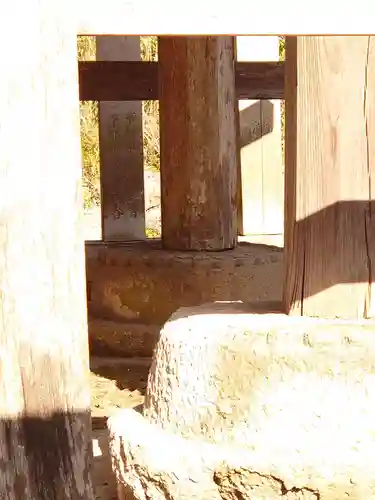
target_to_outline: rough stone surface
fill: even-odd
[[[139,356],[146,357],[151,357],[154,349],[159,337],[160,331],[160,326],[132,323],[125,323],[91,318],[88,325],[89,331],[89,339],[90,351],[92,355],[97,354],[101,356],[106,355],[118,355],[126,357],[135,357]]]
[[[375,469],[372,458],[375,454],[375,322],[332,320],[286,316],[280,312],[278,304],[217,303],[178,310],[163,328],[151,366],[144,409],[145,421],[134,421],[133,416],[119,417],[112,433],[114,446],[122,446],[121,458],[113,447],[113,454],[119,461],[114,464],[120,482],[131,486],[136,499],[225,498],[273,499],[284,498],[349,499],[364,500],[375,498]],[[142,495],[149,487],[149,496]]]
[[[245,243],[240,243],[237,249],[223,252],[175,252],[162,250],[159,241],[151,240],[144,242],[135,242],[107,244],[98,242],[86,242],[86,258],[88,309],[90,322],[96,319],[112,321],[112,326],[107,322],[104,336],[104,328],[100,327],[101,339],[112,348],[119,346],[118,355],[123,354],[123,349],[126,341],[119,343],[121,329],[126,333],[127,324],[162,326],[172,313],[183,306],[192,306],[217,300],[239,300],[248,301],[281,300],[282,288],[282,249],[275,247]],[[132,341],[132,349],[137,349],[137,355],[141,355],[142,345],[148,346],[144,356],[149,356],[149,349],[145,336],[134,334]],[[95,329],[91,328],[91,332],[100,330],[97,323]]]
[[[256,456],[251,452],[243,448],[226,447],[191,439],[186,439],[176,434],[172,434],[151,423],[136,411],[127,409],[119,412],[111,417],[108,422],[110,437],[109,445],[112,461],[112,467],[116,474],[119,500],[187,500],[191,499],[202,500],[272,500],[281,498],[285,500],[316,500],[320,498],[318,493],[306,487],[294,487],[289,491],[281,479],[275,477],[260,466],[254,471]]]

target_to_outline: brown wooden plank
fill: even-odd
[[[109,101],[158,100],[158,62],[118,61],[88,61],[78,63],[79,71],[79,90],[80,100]],[[236,99],[284,99],[284,61],[278,62],[236,62]]]
[[[204,36],[200,37],[159,37],[160,73],[164,82],[160,84],[160,147],[162,203],[162,239],[164,248],[179,250],[223,250],[235,247],[237,236],[237,139],[235,113],[236,108],[234,86],[234,54],[233,37],[225,36],[216,37]]]
[[[362,318],[374,316],[373,267],[375,260],[374,194],[375,161],[375,37],[351,36],[293,37],[287,41],[286,82],[286,116],[285,215],[285,270],[284,297],[286,313],[309,316]]]
[[[284,99],[284,61],[278,61],[262,62],[236,62],[236,95],[237,99]]]
[[[80,100],[109,101],[156,100],[158,97],[158,67],[157,63],[151,62],[127,61],[87,61],[78,63],[79,71],[79,92]]]

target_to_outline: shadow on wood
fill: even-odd
[[[239,112],[240,128],[240,147],[242,148],[260,139],[273,131],[274,125],[274,106],[271,100],[259,100],[243,109]]]
[[[91,479],[91,452],[90,448],[91,444],[90,411],[81,412],[57,412],[48,417],[42,417],[24,416],[12,419],[6,418],[0,418],[0,431],[2,464],[0,478],[2,486],[1,497],[11,500],[15,499],[66,500],[94,500]]]
[[[309,316],[313,315],[315,299],[320,310],[324,306],[324,314],[316,315],[348,317],[363,317],[374,316],[372,302],[374,298],[372,291],[373,271],[375,260],[375,201],[339,201],[301,220],[296,220],[286,235],[284,259],[285,263],[285,293],[286,311],[293,303],[297,314],[303,314],[303,305],[309,300]]]

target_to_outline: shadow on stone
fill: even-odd
[[[90,363],[90,370],[97,375],[115,381],[116,387],[121,390],[131,391],[129,392],[137,391],[144,396],[145,394],[147,386],[147,379],[151,361],[149,358],[97,358],[91,358]]]

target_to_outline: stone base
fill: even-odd
[[[158,337],[159,329],[176,310],[183,306],[191,306],[217,300],[236,300],[249,301],[280,300],[282,291],[282,249],[274,247],[243,242],[234,250],[222,252],[175,252],[162,250],[160,241],[148,240],[149,241],[107,244],[100,242],[86,242],[87,296],[88,294],[89,332],[91,345],[117,355],[126,355],[133,350],[139,356],[149,356]]]
[[[118,486],[118,500],[222,500],[242,499],[247,500],[319,500],[319,493],[304,487],[289,487],[279,478],[275,477],[258,463],[256,455],[246,449],[205,443],[198,440],[185,439],[178,435],[172,434],[151,423],[134,410],[122,410],[109,419],[108,424],[110,435],[110,452]]]
[[[90,351],[91,355],[108,356],[135,357],[151,357],[154,349],[159,338],[160,330],[160,326],[118,322],[92,318],[89,318],[88,326]]]
[[[217,303],[178,310],[163,328],[151,366],[144,409],[144,418],[127,413],[116,416],[110,422],[113,462],[119,482],[129,488],[136,499],[252,499],[342,499],[369,500],[375,498],[375,466],[372,459],[375,455],[375,322],[289,317],[279,312],[276,304],[254,305]]]

